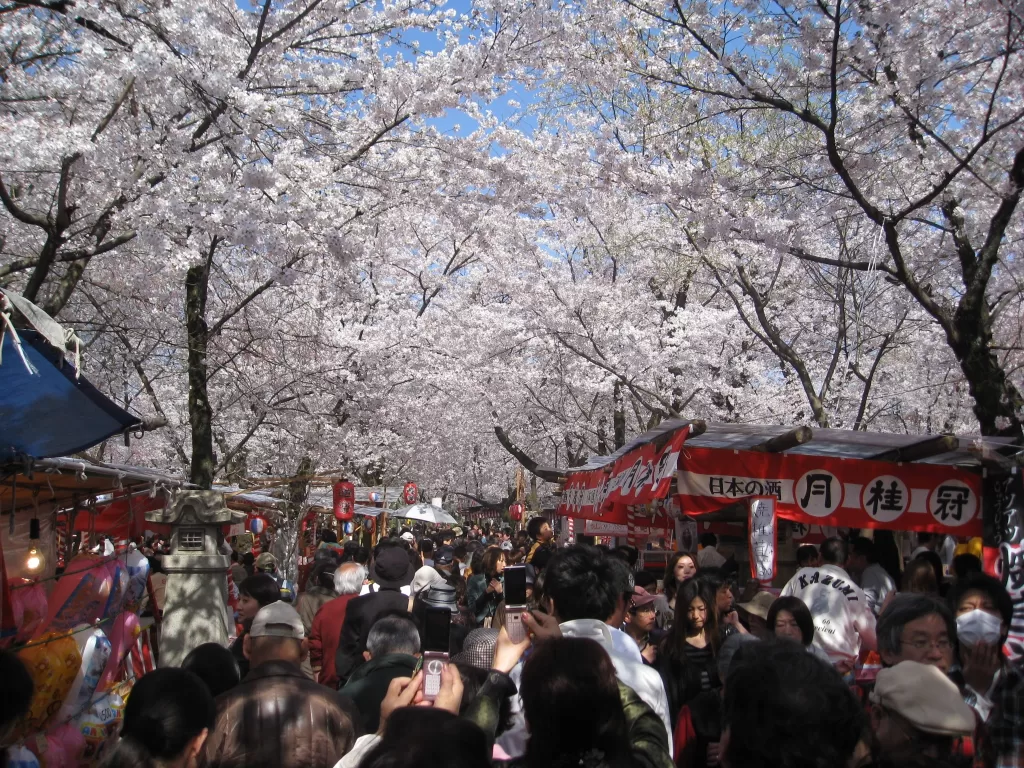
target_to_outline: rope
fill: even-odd
[[[12,342],[22,361],[26,369],[30,375],[37,375],[38,371],[27,358],[23,349],[21,340],[11,319],[11,313],[12,307],[6,296],[0,296],[0,317],[4,321],[2,326],[0,326],[0,353],[2,353],[2,343],[5,327],[11,334]],[[0,363],[2,363],[2,358],[0,358]]]

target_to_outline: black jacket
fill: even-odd
[[[407,654],[393,653],[374,658],[355,669],[348,681],[340,690],[340,694],[351,698],[360,714],[365,732],[372,733],[377,732],[380,722],[380,708],[392,680],[399,677],[411,677],[417,663],[416,657]]]
[[[336,669],[339,680],[339,687],[345,684],[354,670],[363,660],[361,654],[365,647],[367,637],[372,626],[380,614],[390,611],[408,612],[409,608],[409,598],[396,589],[381,588],[377,591],[357,597],[348,603],[344,622],[336,655]]]

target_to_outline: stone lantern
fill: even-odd
[[[204,643],[213,642],[226,645],[232,617],[228,614],[226,573],[231,560],[220,551],[222,526],[244,522],[245,514],[227,509],[222,494],[212,491],[179,491],[164,509],[146,513],[146,521],[171,525],[170,553],[162,557],[161,565],[167,577],[160,637],[160,666],[178,666],[192,649]]]

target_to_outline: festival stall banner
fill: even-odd
[[[763,584],[771,584],[776,572],[777,531],[776,500],[773,496],[765,498],[752,498],[748,501],[749,515],[749,530],[751,577]]]
[[[685,513],[690,515],[718,510],[727,504],[754,496],[774,496],[778,517],[802,523],[841,527],[926,531],[965,537],[980,535],[982,529],[981,476],[946,465],[904,464],[797,454],[787,455],[688,447],[678,474],[678,488]]]
[[[618,459],[611,467],[571,474],[566,482],[557,514],[577,518],[600,520],[624,524],[626,507],[649,504],[668,496],[672,480],[683,444],[690,431],[687,426],[675,431],[660,449],[652,442],[639,446]]]
[[[985,571],[1000,579],[1010,596],[1013,609],[1007,640],[1003,649],[1006,656],[1011,660],[1018,661],[1024,657],[1024,479],[1018,470],[1011,474],[997,475],[991,474],[985,478],[985,491],[984,502],[989,511],[985,516],[986,528],[985,534],[984,561]]]

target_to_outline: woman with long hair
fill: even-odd
[[[198,764],[198,757],[215,718],[215,706],[213,698],[205,683],[192,673],[181,668],[162,668],[146,674],[134,686],[125,707],[120,742],[103,764],[105,768],[192,768]]]
[[[524,665],[520,689],[524,714],[530,735],[522,765],[532,768],[552,766],[588,766],[614,768],[632,766],[630,738],[614,666],[606,652],[593,640],[578,638],[559,638],[540,643]]]
[[[657,612],[657,626],[661,629],[666,629],[671,626],[674,620],[676,594],[681,584],[696,575],[697,569],[695,557],[688,552],[676,552],[668,561],[663,581],[663,594],[659,594],[655,601],[655,608]]]
[[[690,579],[681,586],[676,596],[676,620],[659,648],[658,666],[668,694],[671,720],[675,721],[682,706],[700,693],[720,687],[715,660],[721,640],[714,594],[696,579]]]

